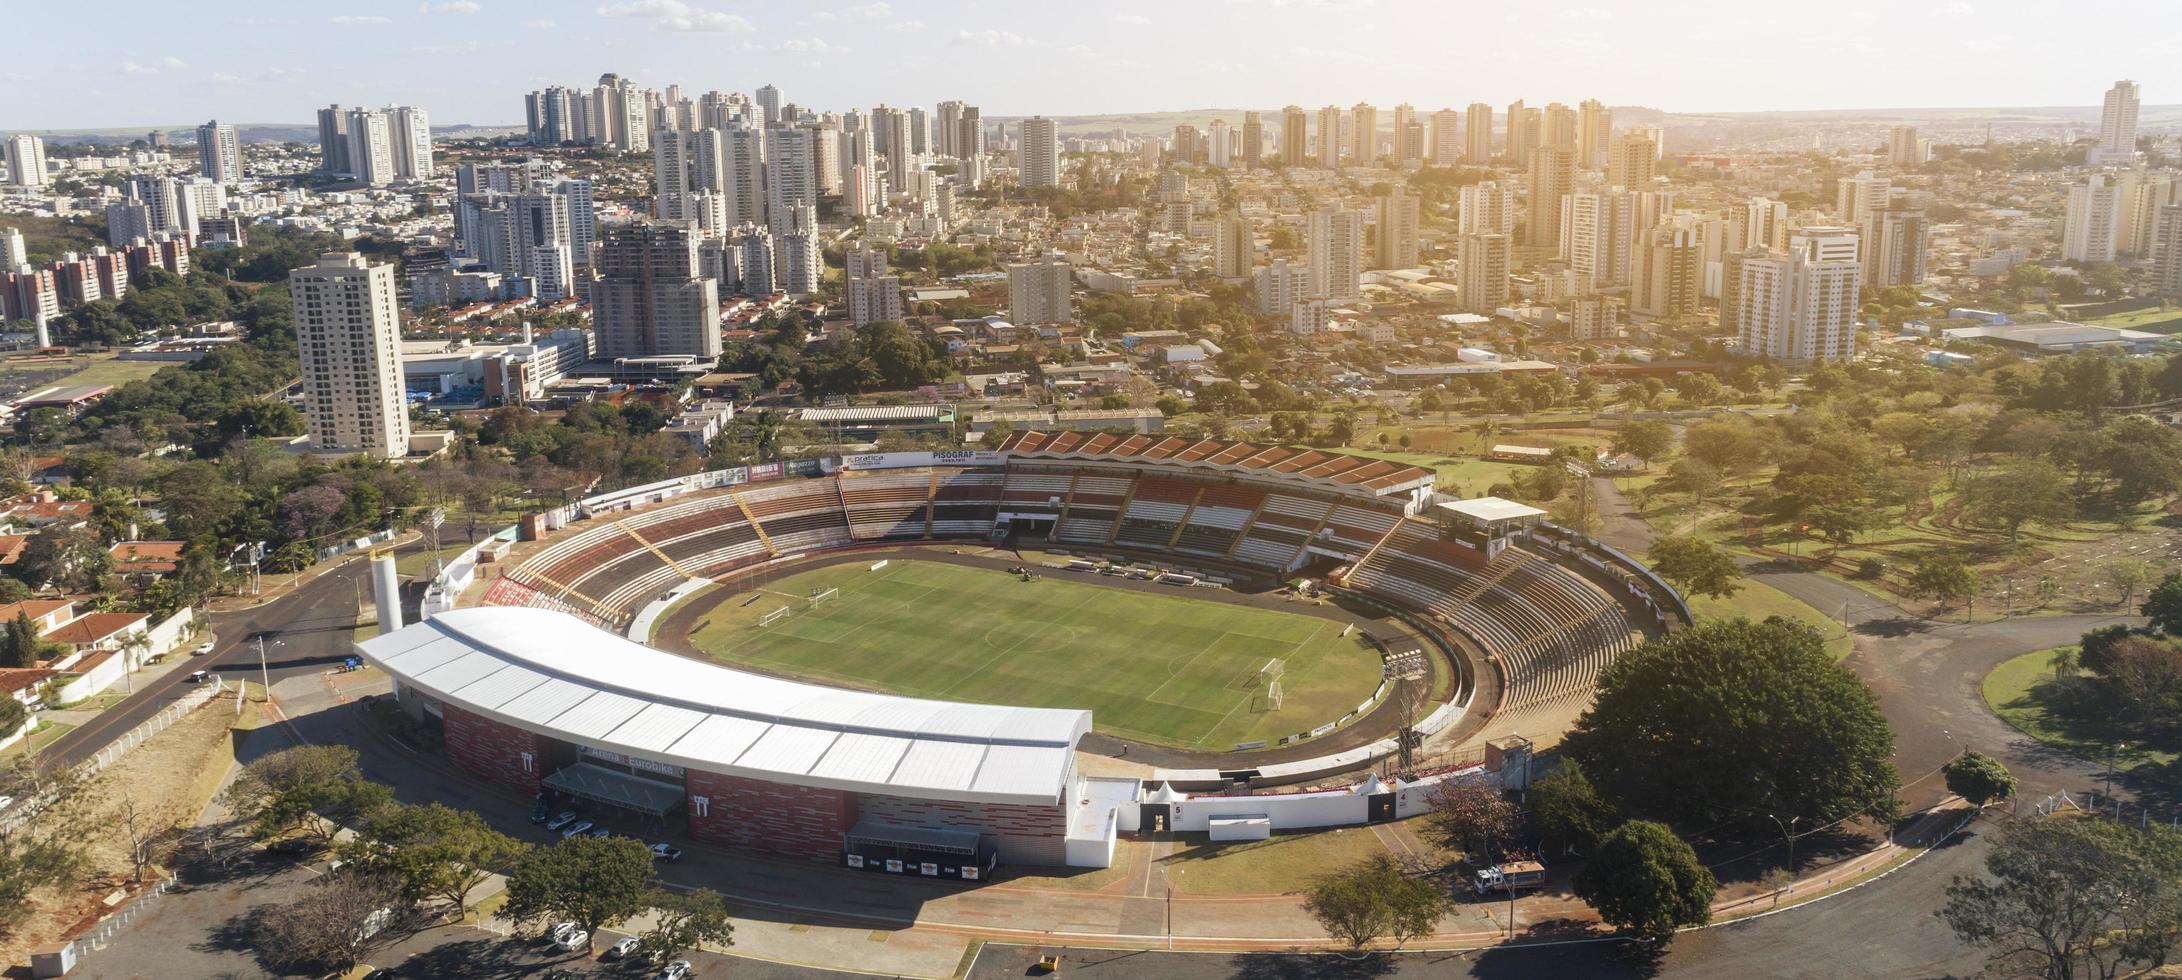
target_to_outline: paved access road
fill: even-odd
[[[213,612],[207,616],[218,647],[208,656],[192,658],[191,664],[145,682],[135,693],[57,739],[41,753],[47,765],[73,765],[88,758],[193,689],[188,678],[193,669],[210,670],[232,680],[259,681],[261,674],[255,636],[267,635],[266,674],[276,683],[285,676],[324,671],[349,655],[360,600],[369,602],[368,562],[359,554],[278,598],[250,608]]]

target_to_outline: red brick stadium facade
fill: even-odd
[[[527,795],[537,793],[544,766],[544,755],[541,739],[534,733],[483,717],[454,706],[442,704],[441,709],[445,751],[448,757],[473,774],[495,785]]]

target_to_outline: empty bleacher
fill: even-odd
[[[1073,481],[1069,474],[1010,470],[1005,474],[1000,497],[1001,502],[1014,508],[1058,511],[1063,503],[1068,499]]]
[[[808,553],[846,545],[854,540],[834,481],[829,479],[783,481],[733,491],[774,548],[781,555]]]
[[[1094,475],[1086,473],[1075,478],[1075,490],[1065,499],[1066,513],[1056,528],[1055,538],[1062,541],[1080,544],[1105,544],[1115,532],[1115,525],[1123,504],[1129,499],[1134,479],[1130,476]]]
[[[516,606],[546,609],[569,613],[601,627],[608,627],[612,625],[588,610],[567,602],[549,596],[518,581],[503,577],[494,580],[481,600],[481,604],[496,606]]]
[[[941,538],[983,538],[991,535],[997,511],[1003,492],[1003,474],[991,471],[943,470],[938,474],[938,483],[933,502],[932,535]]]
[[[928,498],[932,492],[933,476],[929,470],[910,469],[859,473],[842,473],[837,480],[843,510],[846,514],[852,539],[862,541],[923,537],[926,531]]]
[[[1430,524],[1404,522],[1372,556],[1349,572],[1348,585],[1426,611],[1459,628],[1499,659],[1506,684],[1503,708],[1516,708],[1551,699],[1589,695],[1597,671],[1634,644],[1636,635],[1620,606],[1586,579],[1519,547],[1509,547],[1488,564],[1474,551],[1439,539]]]
[[[1330,512],[1329,502],[1292,494],[1275,492],[1267,494],[1257,517],[1233,552],[1233,558],[1240,562],[1285,572],[1301,554],[1309,537]]]
[[[1265,498],[1264,492],[1232,484],[1207,484],[1201,487],[1194,506],[1174,546],[1178,551],[1216,557],[1226,557]]]

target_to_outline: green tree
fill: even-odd
[[[2126,607],[2131,603],[2137,592],[2151,582],[2154,569],[2149,562],[2137,558],[2124,556],[2106,561],[2101,566],[2102,577],[2119,593],[2118,606]]]
[[[2113,496],[2121,504],[2132,507],[2154,497],[2182,490],[2182,435],[2147,415],[2130,415],[2115,419],[2100,429],[2096,439],[2085,444],[2094,464],[2113,481]]]
[[[320,842],[330,843],[343,825],[391,801],[391,790],[362,780],[356,751],[344,745],[289,747],[246,763],[224,794],[226,803],[237,816],[252,823],[256,835],[267,838],[298,831]]]
[[[1958,559],[1938,554],[1921,560],[1913,570],[1906,584],[1908,593],[1913,596],[1932,599],[1943,604],[1964,598],[1974,598],[1977,582],[1977,576]]]
[[[30,716],[29,709],[20,701],[13,697],[0,697],[0,739],[12,736],[23,728]]]
[[[362,869],[389,874],[400,882],[403,896],[412,903],[442,897],[457,912],[468,909],[467,895],[496,871],[510,867],[530,849],[527,844],[495,830],[475,811],[452,809],[436,802],[420,806],[390,806],[371,816],[342,850],[351,863]]]
[[[2155,824],[2139,830],[2126,822],[2096,819],[2024,819],[2004,823],[1987,857],[1985,877],[1956,876],[1947,888],[1947,904],[1936,913],[1963,942],[1989,950],[1988,964],[1995,975],[2105,980],[2164,965],[2174,953],[2182,931],[2182,832]]]
[[[0,666],[19,668],[35,667],[38,661],[43,658],[49,646],[40,636],[35,624],[26,612],[19,610],[18,615],[7,623],[4,634],[0,634]]]
[[[2000,761],[1971,749],[1958,756],[1943,767],[1944,778],[1949,791],[1980,807],[1996,801],[2013,797],[2017,781]]]
[[[1710,920],[1710,906],[1718,888],[1716,878],[1699,862],[1692,848],[1664,824],[1638,820],[1627,822],[1607,836],[1574,881],[1576,894],[1593,907],[1605,923],[1649,942],[1668,943],[1680,927],[1704,924]]]
[[[1600,674],[1596,702],[1579,719],[1562,746],[1617,802],[1655,819],[1716,821],[1725,809],[1820,825],[1861,813],[1889,818],[1897,806],[1892,734],[1874,696],[1852,672],[1831,661],[1815,628],[1774,616],[1757,624],[1744,619],[1712,621],[1650,641],[1615,661]]]
[[[2166,574],[2147,595],[2141,610],[2152,628],[2168,635],[2182,636],[2182,572]]]
[[[1723,480],[1721,471],[1716,467],[1702,460],[1691,458],[1683,458],[1675,461],[1669,468],[1663,486],[1673,491],[1687,493],[1691,496],[1693,503],[1699,503],[1721,487]]]
[[[665,962],[675,959],[688,950],[705,946],[721,948],[733,946],[733,928],[723,896],[709,889],[697,889],[685,892],[654,889],[649,900],[654,916],[654,926],[638,937],[640,951],[653,962]]]
[[[1648,553],[1648,562],[1654,571],[1675,584],[1683,593],[1725,599],[1741,589],[1742,570],[1732,557],[1709,542],[1691,535],[1678,535],[1655,540]]]
[[[1672,428],[1664,422],[1652,420],[1644,420],[1626,423],[1616,430],[1612,446],[1615,452],[1636,457],[1644,462],[1647,469],[1651,462],[1666,455],[1673,447],[1674,437]]]
[[[590,934],[594,945],[599,930],[642,913],[653,896],[648,881],[652,868],[651,854],[642,842],[624,837],[597,838],[583,835],[528,852],[515,865],[507,879],[507,901],[495,915],[510,922],[523,923],[548,919],[573,921]]]
[[[2074,516],[2076,510],[2068,479],[2053,465],[2043,460],[2026,460],[2012,463],[1993,473],[1971,482],[1966,489],[1966,502],[1976,519],[2005,528],[2011,542],[2017,541],[2022,527],[2027,524],[2051,525],[2064,522]]]
[[[1305,895],[1304,908],[1330,935],[1348,943],[1352,949],[1359,949],[1382,937],[1393,937],[1398,946],[1416,937],[1429,934],[1450,905],[1444,891],[1433,879],[1409,876],[1385,854],[1378,854],[1348,868],[1316,878]]]
[[[1433,828],[1447,846],[1469,852],[1485,852],[1513,837],[1518,825],[1520,808],[1496,787],[1469,780],[1444,780],[1427,794],[1425,803],[1431,808]]]
[[[1566,847],[1585,852],[1592,851],[1620,820],[1618,810],[1598,790],[1585,774],[1579,761],[1568,759],[1561,762],[1554,771],[1530,788],[1532,813],[1540,834],[1547,839],[1559,839]]]

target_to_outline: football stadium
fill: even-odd
[[[391,674],[403,708],[439,726],[449,758],[513,792],[572,796],[701,840],[891,872],[980,880],[1002,864],[1106,866],[1118,833],[1183,830],[1240,840],[1290,828],[1369,823],[1422,812],[1426,790],[1447,778],[1526,782],[1533,739],[1551,739],[1588,702],[1597,670],[1646,637],[1690,622],[1681,597],[1640,564],[1513,501],[1440,495],[1426,468],[1308,449],[1192,438],[1021,431],[991,450],[851,455],[714,471],[608,493],[526,518],[457,558],[427,588],[423,621],[358,643],[359,653]]]

